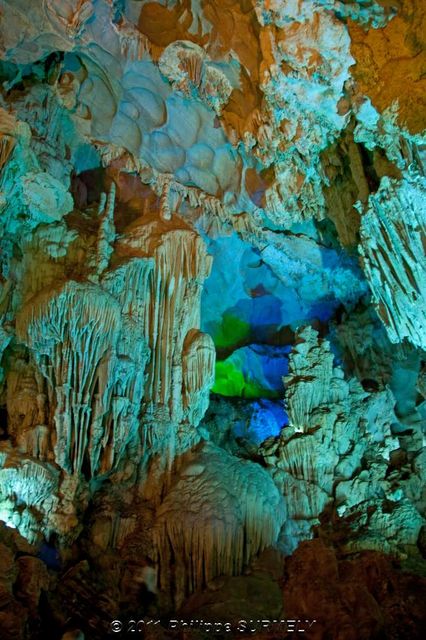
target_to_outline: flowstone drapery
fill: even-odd
[[[154,534],[159,555],[160,572],[160,587],[170,588],[170,578],[169,574],[171,559],[174,558],[174,597],[176,606],[180,607],[185,602],[185,597],[205,586],[215,578],[222,575],[238,575],[254,556],[276,542],[285,514],[283,500],[269,475],[258,465],[234,458],[212,445],[207,445],[185,459],[172,488],[167,494],[157,512]]]

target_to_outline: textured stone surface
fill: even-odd
[[[422,616],[413,599],[425,573],[426,369],[424,58],[424,6],[405,0],[220,0],[42,0],[0,0],[0,636],[21,639],[106,638],[111,620],[149,616],[163,621],[148,637],[169,637],[163,620],[174,616],[322,618],[309,632],[313,638],[421,637]]]
[[[361,226],[361,254],[365,271],[369,281],[378,312],[386,327],[390,340],[395,343],[401,342],[406,338],[414,345],[423,349],[426,345],[424,336],[425,282],[424,240],[426,236],[424,215],[426,200],[426,182],[419,176],[410,177],[398,183],[383,177],[379,191],[370,197],[368,212],[363,216]]]

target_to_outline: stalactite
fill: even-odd
[[[161,195],[160,202],[160,211],[161,215],[164,220],[171,220],[172,211],[171,213],[169,198],[170,200],[170,180],[166,179],[164,182],[163,191]]]
[[[114,213],[116,186],[112,182],[108,198],[102,197],[99,208],[100,224],[98,232],[97,247],[97,276],[101,275],[107,268],[113,251],[113,243],[116,236],[114,222]]]
[[[119,38],[121,53],[125,59],[131,61],[142,60],[146,55],[151,56],[151,44],[148,38],[133,24],[123,15],[122,10],[118,7],[116,15],[112,20],[112,26]]]
[[[57,21],[64,26],[66,33],[72,38],[77,38],[81,33],[84,28],[86,22],[90,19],[94,12],[94,8],[92,0],[74,0],[66,6],[67,14],[64,16],[64,6],[57,6],[57,0],[45,0],[44,7],[47,14],[55,21]]]
[[[213,342],[210,336],[192,328],[185,338],[183,346],[183,404],[185,412],[188,416],[190,424],[197,425],[205,414],[209,403],[209,392],[214,383],[215,350]]]
[[[232,90],[232,86],[225,74],[211,64],[204,50],[193,42],[187,41],[176,41],[169,45],[163,52],[159,61],[160,70],[169,79],[172,84],[189,95],[195,89],[199,94],[200,98],[215,109],[219,114],[228,101]]]
[[[41,295],[24,309],[18,319],[17,326],[18,334],[34,351],[36,362],[48,383],[50,398],[55,407],[54,420],[56,435],[55,455],[59,465],[69,472],[77,473],[81,471],[85,455],[90,447],[91,474],[96,474],[102,430],[99,423],[108,410],[107,399],[110,394],[114,364],[109,361],[114,355],[121,324],[118,303],[99,288],[70,281],[58,293]]]
[[[151,336],[153,353],[151,369],[148,380],[148,396],[155,403],[169,407],[171,418],[180,421],[181,399],[173,397],[173,390],[181,385],[181,380],[174,379],[174,366],[178,353],[182,353],[184,339],[188,331],[199,326],[200,320],[199,302],[202,282],[208,274],[208,262],[202,240],[192,232],[176,230],[163,235],[161,243],[155,252],[155,257],[158,274],[156,286],[156,314],[157,320],[153,327],[154,332]],[[167,350],[176,349],[175,355]],[[165,303],[165,308],[159,310]],[[180,370],[178,377],[182,375]]]
[[[363,266],[371,287],[377,311],[384,324],[391,342],[398,343],[406,339],[417,347],[426,348],[426,341],[424,327],[426,320],[426,273],[424,257],[426,230],[424,211],[426,203],[426,192],[425,179],[420,176],[411,176],[399,182],[388,178],[383,178],[378,192],[370,197],[368,211],[362,216],[360,253],[363,261]]]
[[[155,430],[156,416],[172,425],[170,429],[175,430],[180,423],[184,421],[184,401],[182,397],[183,367],[182,359],[185,339],[190,332],[197,330],[200,324],[200,300],[202,283],[209,273],[211,263],[206,253],[204,243],[197,234],[186,228],[175,229],[161,228],[156,232],[154,226],[147,235],[145,226],[129,229],[122,238],[118,250],[125,256],[130,250],[133,255],[152,256],[156,266],[150,283],[150,307],[149,316],[144,326],[151,351],[151,358],[148,368],[145,396],[145,416]],[[210,340],[206,337],[201,339],[199,359],[199,383],[196,391],[202,394],[196,400],[200,403],[198,411],[191,406],[193,425],[197,425],[206,408],[206,395],[213,381],[212,376],[214,362]],[[194,387],[194,401],[197,394]]]
[[[27,363],[23,360],[17,358],[9,369],[7,376],[7,391],[6,395],[8,418],[8,432],[15,442],[18,449],[23,453],[31,456],[36,459],[45,460],[51,455],[51,446],[50,431],[47,425],[46,405],[47,401],[41,377],[37,372],[33,362]]]

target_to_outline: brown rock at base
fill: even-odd
[[[49,577],[46,566],[40,559],[29,556],[24,556],[17,559],[17,564],[19,569],[19,573],[15,588],[15,592],[18,597],[32,613],[36,613],[42,590],[47,590],[49,586]]]
[[[286,563],[283,593],[285,618],[316,619],[309,636],[310,640],[367,640],[373,638],[384,638],[395,640],[413,640],[423,638],[426,627],[426,614],[422,603],[426,602],[426,579],[416,575],[403,573],[391,558],[374,551],[367,551],[340,559],[336,550],[328,546],[319,538],[302,543]]]

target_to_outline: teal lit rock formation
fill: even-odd
[[[426,235],[424,7],[409,0],[202,0],[0,0],[0,636],[17,640],[52,638],[101,640],[109,635],[111,620],[161,619],[156,632],[165,639],[164,619],[178,616],[218,622],[243,618],[318,618],[315,639],[422,638],[426,621],[415,600],[426,592],[425,424],[426,418]]]

